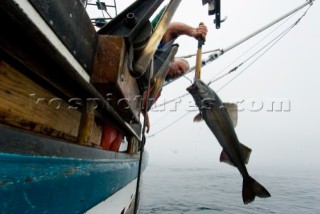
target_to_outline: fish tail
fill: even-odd
[[[270,193],[269,193],[265,187],[264,187],[254,179],[253,178],[249,176],[249,177],[243,179],[243,186],[242,195],[244,204],[246,204],[250,203],[254,200],[256,196],[263,198],[271,197]]]

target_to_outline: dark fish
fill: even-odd
[[[266,198],[271,196],[269,192],[260,184],[249,175],[245,165],[248,161],[251,150],[247,147],[240,143],[235,132],[233,123],[226,108],[216,93],[209,87],[199,79],[195,79],[195,81],[187,90],[193,97],[194,100],[200,111],[201,116],[216,137],[223,149],[219,161],[228,163],[238,168],[243,178],[243,184],[242,195],[244,204],[248,204],[254,200],[256,196],[263,198]],[[200,118],[198,115],[196,118]]]

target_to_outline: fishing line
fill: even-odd
[[[191,112],[188,112],[186,113],[178,118],[178,119],[175,120],[163,128],[153,134],[152,134],[148,136],[147,137],[147,138],[151,138],[158,134],[162,132],[176,123],[183,118],[188,114]]]
[[[179,99],[181,99],[185,97],[191,95],[188,93],[184,93],[186,94],[181,95],[166,102],[162,103],[158,105],[156,105],[153,107],[152,108],[152,109],[156,109],[160,107],[162,107]],[[190,83],[191,85],[193,81],[189,78],[187,76],[183,75],[184,78],[190,81]]]
[[[193,81],[189,78],[187,76],[183,75],[182,77],[183,77],[188,80],[189,80],[192,85],[192,83]]]
[[[164,107],[166,105],[176,101],[180,99],[179,103],[180,101],[181,103],[182,98],[183,98],[190,95],[191,94],[188,93],[184,94],[180,96],[170,100],[161,104],[157,105],[151,108],[153,109],[153,110],[158,108],[160,107]],[[168,111],[166,114],[154,122],[153,125],[157,124],[159,122],[168,116],[171,112],[172,111]]]

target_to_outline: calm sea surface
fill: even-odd
[[[232,214],[239,213],[284,213],[292,214],[296,213],[307,214],[309,213],[320,214],[320,172],[311,170],[291,172],[282,170],[274,171],[256,171],[250,175],[268,189],[273,197],[266,199],[256,198],[254,202],[248,205],[244,205],[242,201],[242,178],[237,169],[229,166],[225,168],[214,169],[210,168],[171,168],[152,166],[148,166],[143,174],[142,183],[142,196],[140,206],[140,214],[175,214],[190,213],[195,214],[228,213]]]

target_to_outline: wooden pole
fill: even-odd
[[[204,44],[204,40],[200,37],[198,39],[198,46],[196,58],[196,63],[195,74],[195,78],[200,79],[201,75],[202,58],[202,45]],[[198,26],[203,25],[202,21]]]

